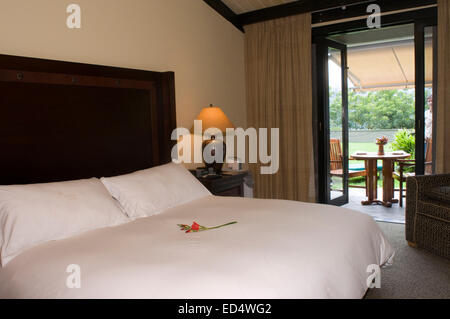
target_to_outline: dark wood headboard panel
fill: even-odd
[[[39,59],[0,55],[0,185],[50,182],[125,174],[137,170],[168,163],[172,146],[171,133],[176,126],[174,72],[154,72]]]

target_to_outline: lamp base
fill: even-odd
[[[212,168],[214,173],[220,175],[222,171],[223,165],[225,161],[226,155],[226,145],[224,141],[220,141],[215,139],[215,136],[211,136],[211,140],[207,140],[202,143],[202,154],[204,154],[205,148],[210,145],[211,152],[211,156],[214,157],[216,153],[216,148],[217,150],[220,146],[222,149],[223,158],[222,162],[218,162],[214,161],[211,163],[207,163],[205,160],[205,165],[208,170]]]

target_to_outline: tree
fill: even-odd
[[[414,90],[386,90],[363,92],[356,92],[350,89],[348,94],[349,108],[349,129],[395,129],[399,128],[412,129],[415,127],[415,95]],[[330,124],[331,128],[337,128],[341,127],[342,119],[342,97],[340,92],[330,91]]]

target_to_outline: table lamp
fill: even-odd
[[[202,120],[202,134],[208,129],[212,128],[216,128],[221,131],[224,139],[226,135],[226,128],[235,128],[231,122],[223,111],[218,107],[216,107],[211,104],[210,106],[203,109],[197,117],[197,120]],[[205,163],[207,169],[212,168],[217,175],[221,173],[223,164],[225,160],[226,154],[226,145],[224,140],[216,140],[216,136],[211,135],[210,139],[203,142],[202,145],[202,152],[210,144],[211,153],[214,157],[216,149],[222,148],[223,154],[223,159],[222,163],[216,163],[215,161],[212,163]]]

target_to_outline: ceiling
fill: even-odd
[[[266,8],[283,4],[296,1],[297,0],[221,0],[226,5],[236,14],[240,14],[248,12]]]

